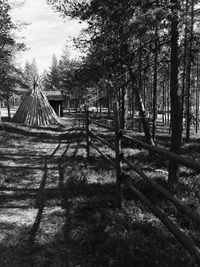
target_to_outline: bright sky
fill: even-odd
[[[52,7],[46,4],[46,0],[26,0],[25,4],[21,7],[15,9],[12,13],[12,17],[14,21],[23,21],[31,24],[29,25],[19,33],[16,35],[20,37],[25,37],[24,41],[26,45],[29,49],[25,52],[20,54],[18,62],[23,65],[27,60],[31,63],[34,57],[35,59],[40,73],[42,73],[44,69],[48,69],[51,64],[52,56],[54,53],[58,59],[62,53],[62,50],[67,41],[70,37],[74,37],[78,35],[83,27],[83,25],[74,20],[66,19],[65,20],[57,13],[53,12]],[[76,56],[76,52],[72,50],[71,56]]]

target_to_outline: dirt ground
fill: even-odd
[[[63,157],[76,157],[79,153],[84,157],[84,152],[80,145],[79,147],[81,151],[78,150],[77,143],[73,143],[73,140],[58,140],[59,129],[53,129],[49,131],[56,138],[47,139],[39,137],[29,136],[8,132],[0,131],[0,214],[0,266],[31,266],[34,261],[36,266],[45,266],[43,262],[37,263],[37,258],[30,259],[30,255],[26,255],[26,251],[30,251],[30,247],[35,245],[35,240],[38,246],[42,246],[45,244],[53,244],[53,240],[65,223],[65,210],[61,207],[63,199],[61,194],[60,185],[63,174],[63,170],[68,167],[68,161],[64,162],[65,166],[63,166]],[[69,119],[68,124],[61,132],[60,134],[75,126],[74,121]],[[71,131],[72,135],[78,131]]]

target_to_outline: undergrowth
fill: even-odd
[[[94,171],[84,169],[77,171],[76,167],[71,167],[66,173],[66,178],[70,172],[65,184],[68,198],[66,200],[71,205],[68,205],[68,212],[70,219],[70,224],[68,224],[68,255],[70,266],[142,266],[195,266],[192,259],[177,241],[151,213],[140,203],[135,199],[124,200],[124,207],[121,211],[115,208],[115,186],[112,172],[108,173],[104,172],[104,184],[100,183],[98,179],[98,172],[95,177]],[[169,215],[174,216],[173,212],[174,210],[169,203],[163,202],[158,194],[156,200],[154,195],[154,201],[161,202],[161,205]],[[145,191],[145,184],[141,185],[141,181],[137,180],[136,184]],[[192,229],[189,234],[192,235]],[[182,188],[179,189],[181,194]]]

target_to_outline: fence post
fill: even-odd
[[[88,107],[89,106],[85,105],[85,118],[86,134],[86,147],[87,161],[89,160],[90,154],[90,138],[89,123],[90,123],[89,118],[89,112]]]
[[[120,124],[119,107],[118,103],[113,103],[114,116],[115,128],[115,151],[116,169],[117,183],[116,188],[117,206],[117,208],[121,209],[122,207],[122,189],[121,185],[122,163],[122,158],[121,141],[121,137]]]

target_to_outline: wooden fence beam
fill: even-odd
[[[165,188],[161,186],[157,183],[151,179],[141,170],[131,162],[129,160],[125,159],[124,158],[124,162],[126,162],[131,168],[133,170],[138,174],[149,184],[173,203],[175,207],[194,221],[198,224],[200,224],[200,215],[195,212],[190,208],[182,203],[180,200],[175,197],[172,196]]]
[[[115,162],[107,155],[103,154],[104,153],[100,151],[100,149],[91,142],[91,146],[96,150],[97,150],[100,155],[105,159],[116,169],[116,167],[117,167]]]
[[[106,145],[110,148],[115,151],[115,146],[104,139],[98,136],[91,131],[90,132],[90,136],[100,141],[104,144]]]
[[[152,146],[146,143],[135,138],[131,137],[127,135],[123,135],[123,138],[126,140],[141,146],[143,148],[147,149],[152,152],[154,152],[160,155],[169,160],[173,160],[177,162],[182,165],[192,169],[199,173],[200,171],[200,164],[196,161],[188,159],[187,159],[172,152],[165,149]]]
[[[200,264],[200,250],[193,241],[187,236],[179,229],[177,227],[161,210],[151,203],[149,199],[147,198],[139,191],[132,185],[132,182],[130,177],[127,173],[123,172],[123,174],[124,182],[134,195],[136,195],[139,200],[156,216],[177,239],[185,248],[195,259],[198,264]]]
[[[176,238],[195,259],[198,264],[200,264],[200,250],[193,241],[178,228],[167,216],[163,211],[151,203],[151,201],[147,198],[138,190],[133,186],[131,178],[129,174],[122,170],[122,154],[121,141],[123,133],[125,134],[125,132],[120,130],[119,107],[117,103],[114,103],[113,108],[114,112],[115,126],[115,146],[111,146],[107,141],[91,132],[89,128],[89,113],[86,107],[86,125],[87,147],[87,154],[89,157],[89,149],[91,144],[98,152],[104,158],[116,169],[117,183],[116,194],[117,192],[117,207],[120,208],[122,207],[122,189],[121,187],[122,183],[126,184],[133,194],[135,194],[140,201],[151,211]],[[200,219],[198,214],[194,213],[192,210],[170,194],[165,188],[159,185],[155,182],[148,178],[148,176],[128,160],[124,159],[125,162],[136,172],[153,187],[161,193],[177,207],[181,211],[188,215],[192,219],[199,224]],[[139,145],[170,160],[174,160],[183,165],[193,169],[200,172],[200,164],[190,160],[186,159],[166,150],[154,147],[141,141],[126,135],[123,138],[134,143]],[[90,135],[115,150],[115,163],[111,158],[100,151],[100,149],[90,142]],[[101,127],[106,128],[110,130],[114,128],[105,126],[104,124],[94,122],[96,123],[93,123]]]

